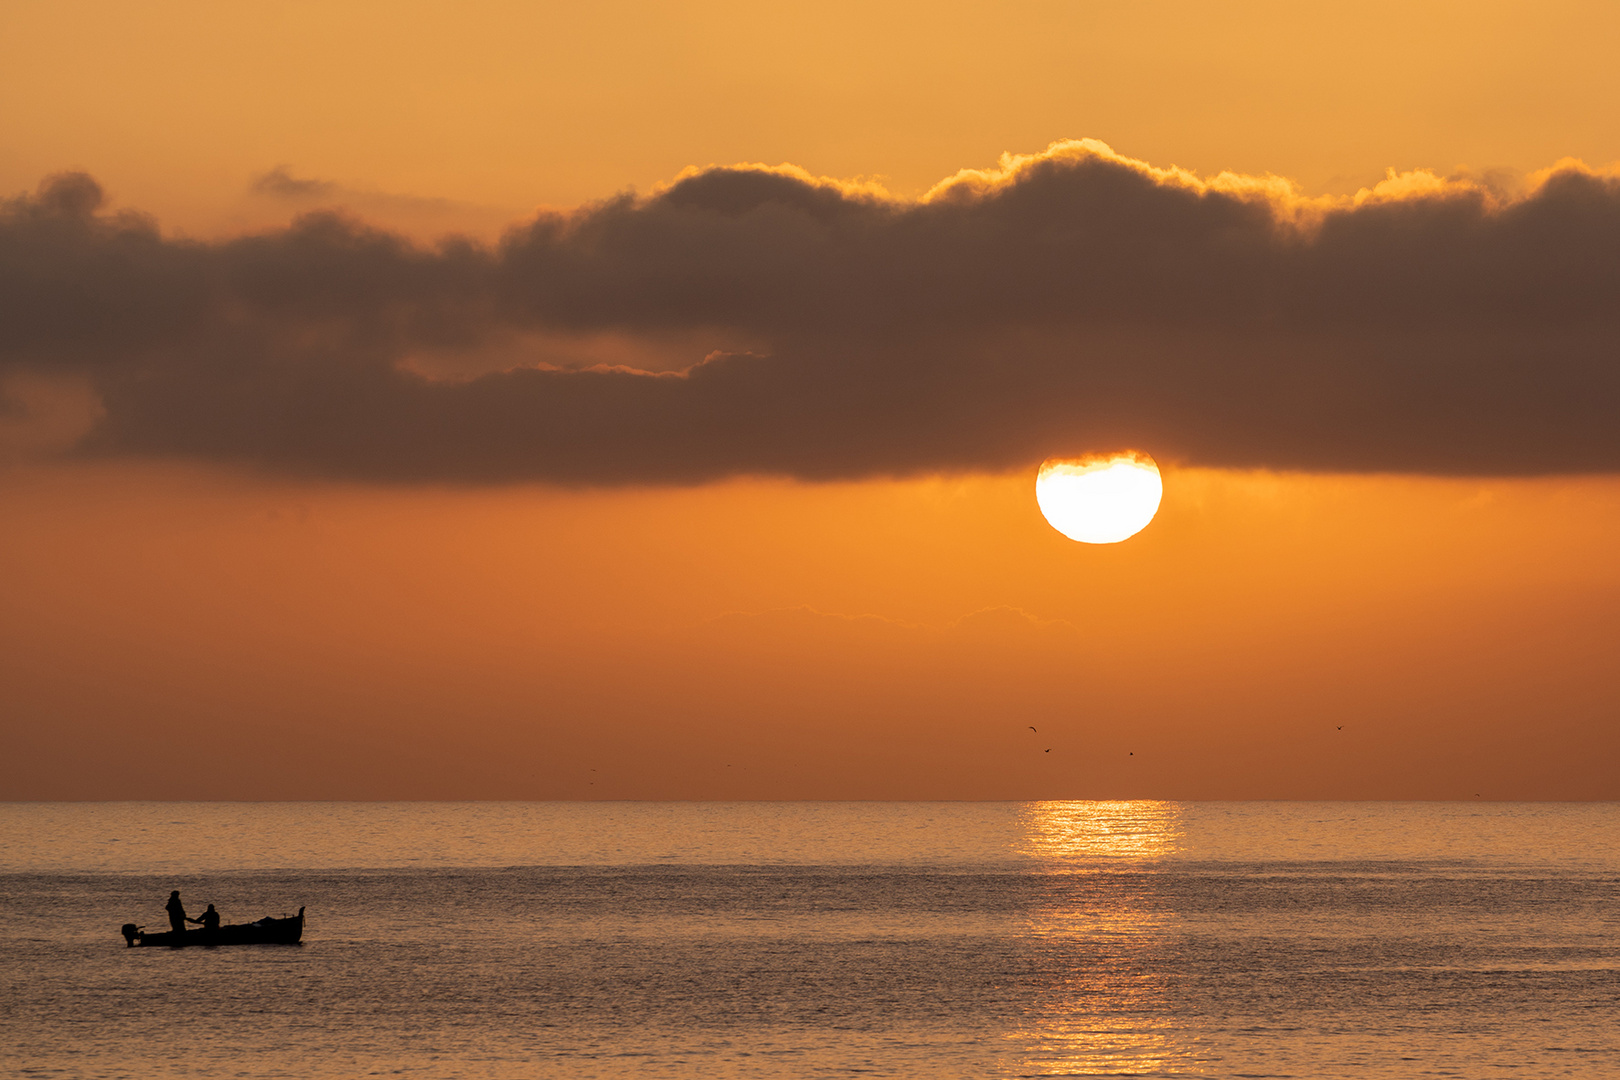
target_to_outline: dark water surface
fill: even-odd
[[[1613,804],[122,804],[0,804],[0,1070],[35,1077],[998,1077],[1031,1076],[1273,1077],[1620,1077],[1620,806]],[[194,913],[213,901],[229,922],[309,908],[305,944],[295,947],[126,949],[116,929],[127,920],[161,928],[169,889],[180,888]]]

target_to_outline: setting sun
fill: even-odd
[[[1154,517],[1162,497],[1162,479],[1156,464],[1145,454],[1121,453],[1074,459],[1049,459],[1041,465],[1036,482],[1036,501],[1049,524],[1072,540],[1093,544],[1119,543],[1141,531]]]

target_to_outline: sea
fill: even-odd
[[[0,803],[0,1072],[34,1078],[782,1078],[827,1077],[1620,1078],[1620,804],[1039,802],[1033,803],[142,803]],[[118,928],[129,921],[162,930],[172,888],[195,914],[213,902],[228,924],[307,910],[301,945],[127,949]]]

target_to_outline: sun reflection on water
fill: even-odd
[[[1171,925],[1175,917],[1157,886],[1152,863],[1179,851],[1181,807],[1165,802],[1050,802],[1030,804],[1022,810],[1020,853],[1044,865],[1050,876],[1028,915],[1027,938],[1036,969],[1029,986],[1023,1025],[1007,1034],[1010,1072],[1025,1076],[1092,1075],[1199,1075],[1203,1070],[1188,1030],[1176,1019],[1169,976],[1174,964]]]
[[[1021,811],[1023,853],[1041,861],[1062,864],[1091,863],[1101,860],[1150,860],[1168,856],[1179,850],[1181,807],[1172,802],[1116,801],[1112,802],[1044,802],[1027,804]]]

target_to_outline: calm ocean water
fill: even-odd
[[[1620,804],[1271,804],[1083,803],[973,804],[121,804],[0,804],[0,1070],[27,1077],[1022,1077],[1620,1077]],[[126,950],[117,927],[128,920],[160,928],[172,887],[197,911],[213,901],[229,923],[309,908],[302,946]]]

